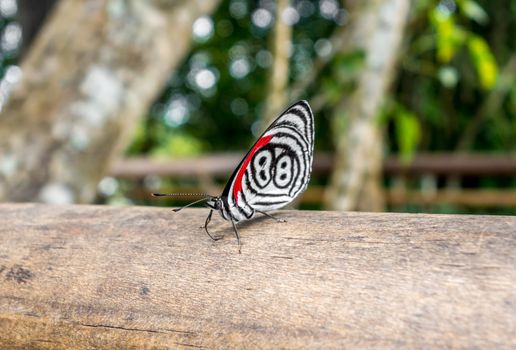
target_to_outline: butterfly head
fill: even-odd
[[[205,203],[207,207],[212,209],[215,210],[221,210],[223,206],[222,199],[221,197],[212,197]]]
[[[219,211],[221,216],[226,220],[229,220],[229,214],[224,203],[225,203],[223,197],[211,197],[205,204],[207,207],[213,210]]]

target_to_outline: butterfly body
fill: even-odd
[[[211,238],[216,239],[208,232],[208,227],[213,211],[218,211],[225,220],[231,221],[240,246],[240,239],[235,223],[253,218],[257,212],[276,219],[266,212],[278,209],[290,203],[305,190],[309,182],[312,166],[314,142],[314,121],[312,112],[309,105],[306,101],[299,101],[288,108],[269,126],[251,148],[230,177],[220,197],[211,196],[207,197],[206,206],[211,209],[204,226],[206,232]]]
[[[306,189],[309,181],[312,166],[314,138],[313,115],[307,101],[299,101],[290,107],[278,117],[260,137],[235,169],[220,197],[214,197],[205,204],[212,209],[218,210],[223,218],[237,222],[251,219],[258,212],[266,212],[278,209],[288,204]]]

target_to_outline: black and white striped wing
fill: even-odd
[[[280,208],[289,203],[306,189],[309,181],[312,167],[314,140],[314,124],[313,115],[309,105],[306,101],[299,101],[290,107],[278,117],[257,141],[244,158],[231,177],[222,195],[226,201],[227,208],[225,208],[235,221],[250,219],[258,211],[268,211]]]

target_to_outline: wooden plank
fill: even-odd
[[[0,209],[0,344],[1,349],[172,348],[420,348],[515,348],[516,341],[516,217],[281,211],[276,215],[289,221],[285,224],[262,218],[241,225],[242,254],[237,254],[237,246],[229,224],[215,218],[212,231],[226,235],[222,241],[212,242],[199,227],[204,221],[207,210],[191,209],[175,214],[168,209],[144,207],[58,206],[29,204],[1,204]]]
[[[438,153],[434,154],[417,154],[409,165],[403,164],[398,157],[392,156],[387,157],[384,162],[384,174],[402,174],[413,176],[426,174],[445,175],[486,176],[514,176],[516,172],[516,156],[509,154],[455,154]],[[142,178],[149,175],[168,177],[189,177],[209,174],[213,176],[229,176],[240,161],[244,153],[231,153],[215,154],[194,158],[159,160],[141,157],[135,157],[120,159],[114,163],[110,172],[112,176],[123,178]],[[325,153],[317,153],[314,158],[313,172],[317,174],[327,174],[333,169],[333,160],[332,155]]]

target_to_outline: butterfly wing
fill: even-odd
[[[290,107],[275,120],[256,142],[235,170],[224,190],[222,196],[225,202],[226,215],[230,215],[236,221],[250,219],[257,211],[267,211],[281,208],[290,202],[305,190],[309,181],[312,167],[314,138],[314,124],[313,115],[309,105],[306,101],[299,101]]]

